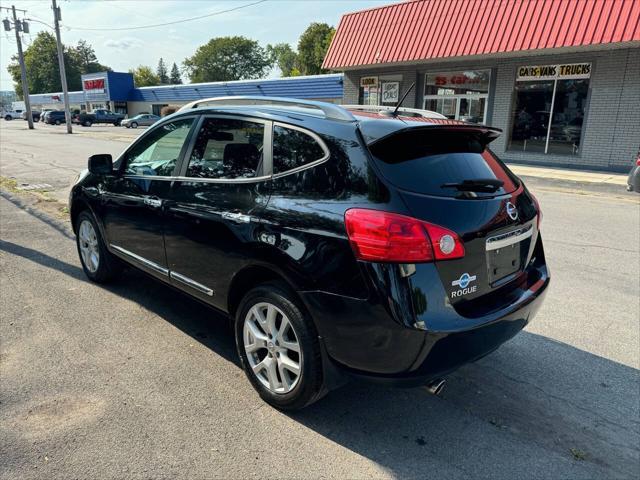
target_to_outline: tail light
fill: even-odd
[[[380,262],[415,263],[431,262],[437,260],[445,260],[463,257],[465,253],[464,246],[458,235],[454,232],[445,228],[407,216],[381,211],[366,209],[350,209],[345,214],[345,223],[347,234],[356,257],[361,260]]]
[[[529,192],[530,195],[533,201],[537,211],[537,227],[539,231],[541,229],[540,228],[543,216],[538,199],[531,193]]]

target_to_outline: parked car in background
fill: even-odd
[[[631,170],[628,177],[627,186],[627,190],[636,192],[640,194],[640,148],[639,150],[634,165]]]
[[[139,126],[148,126],[152,125],[162,117],[151,114],[140,114],[130,118],[122,120],[121,125],[127,128],[136,128]]]
[[[59,125],[66,122],[65,112],[61,110],[53,110],[55,111],[50,111],[45,114],[44,123],[52,125]]]
[[[75,124],[79,124],[81,123],[80,118],[81,115],[86,114],[86,111],[82,110],[76,110],[72,113],[71,122]]]
[[[124,261],[226,314],[233,323],[238,354],[248,380],[267,403],[288,411],[305,407],[353,377],[406,386],[426,385],[436,394],[449,373],[494,351],[528,324],[538,311],[550,280],[540,230],[541,213],[538,201],[488,146],[501,131],[484,125],[452,121],[435,112],[400,109],[399,115],[384,107],[345,107],[322,102],[258,97],[200,99],[152,125],[114,163],[110,154],[94,155],[70,192],[69,209],[80,261],[87,278],[98,283],[114,279]]]
[[[42,122],[46,123],[48,115],[52,112],[57,110],[49,109],[44,109],[46,110],[42,110],[41,114],[40,119]]]
[[[114,113],[107,110],[102,109],[98,109],[90,113],[85,112],[80,114],[78,119],[80,124],[84,126],[89,127],[94,124],[112,124],[115,126],[119,126],[124,118],[125,118],[125,114]]]
[[[34,122],[38,122],[39,121],[41,116],[41,112],[36,110],[32,110],[32,119]],[[27,119],[27,112],[26,110],[22,112],[21,117],[22,119],[26,121]]]
[[[19,109],[17,110],[6,110],[2,112],[2,118],[3,118],[7,121],[8,121],[21,118],[21,117],[23,110]]]

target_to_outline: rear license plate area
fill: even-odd
[[[529,225],[495,236],[488,238],[486,242],[486,258],[489,284],[493,287],[497,287],[511,280],[523,268],[530,241],[533,231],[532,225]]]
[[[487,251],[487,260],[489,281],[492,285],[508,277],[521,270],[521,243],[510,245],[498,249]]]

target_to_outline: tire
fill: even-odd
[[[120,121],[117,121],[112,124],[115,126],[120,126]]]
[[[92,281],[98,283],[107,283],[116,277],[120,272],[122,268],[118,259],[108,252],[101,236],[100,231],[93,216],[89,210],[84,210],[78,216],[76,220],[76,242],[78,253],[85,275]],[[89,257],[86,254],[87,247],[90,252],[98,255]]]
[[[138,124],[137,122],[133,122],[130,124],[131,128],[138,128]]]
[[[60,125],[61,123],[61,121],[59,120],[55,120],[55,125]]]
[[[321,396],[323,381],[322,363],[317,332],[313,323],[288,288],[280,283],[266,283],[248,292],[242,300],[237,310],[235,322],[235,332],[236,344],[241,363],[247,377],[262,399],[274,407],[283,410],[298,410],[318,400]],[[267,326],[270,307],[275,311],[271,331]],[[260,311],[264,326],[254,314],[256,310]],[[298,367],[298,376],[294,372],[296,363]],[[297,354],[294,347],[300,349]],[[249,351],[244,347],[249,344]]]
[[[4,117],[5,121],[9,121],[13,119],[12,118],[10,115],[7,115]]]
[[[88,120],[87,120],[83,122],[83,126],[87,127],[91,127],[92,126],[92,122]]]

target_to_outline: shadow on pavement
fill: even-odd
[[[442,397],[434,397],[422,389],[390,389],[354,382],[336,391],[304,410],[287,416],[337,443],[377,463],[400,477],[431,476],[439,472],[448,478],[457,467],[463,477],[526,476],[548,478],[597,476],[596,472],[606,472],[615,477],[636,477],[640,463],[639,371],[542,336],[525,331],[486,358],[451,375]],[[147,279],[141,272],[129,269],[118,283],[107,287],[110,291],[143,305],[207,347],[239,367],[233,335],[226,317],[173,289]]]
[[[75,240],[70,224],[61,220],[56,219],[41,210],[33,207],[19,197],[3,190],[0,190],[0,197],[4,198],[19,208],[25,211],[54,229],[68,239]]]
[[[86,277],[82,269],[78,266],[70,264],[37,250],[26,247],[0,239],[0,251],[4,251],[11,254],[19,256],[48,268],[54,269],[72,277],[77,280],[86,281]]]
[[[287,414],[291,418],[336,443],[378,464],[395,476],[424,478],[436,476],[534,478],[637,477],[640,462],[639,371],[635,369],[529,332],[523,332],[491,355],[474,364],[468,365],[449,377],[447,386],[440,397],[433,397],[423,389],[399,390],[353,382],[300,412]],[[137,303],[156,314],[227,360],[239,366],[233,336],[227,319],[206,306],[132,269],[127,269],[117,283],[104,286],[107,290]],[[84,278],[81,268],[11,242],[0,241],[0,249],[80,279]]]

